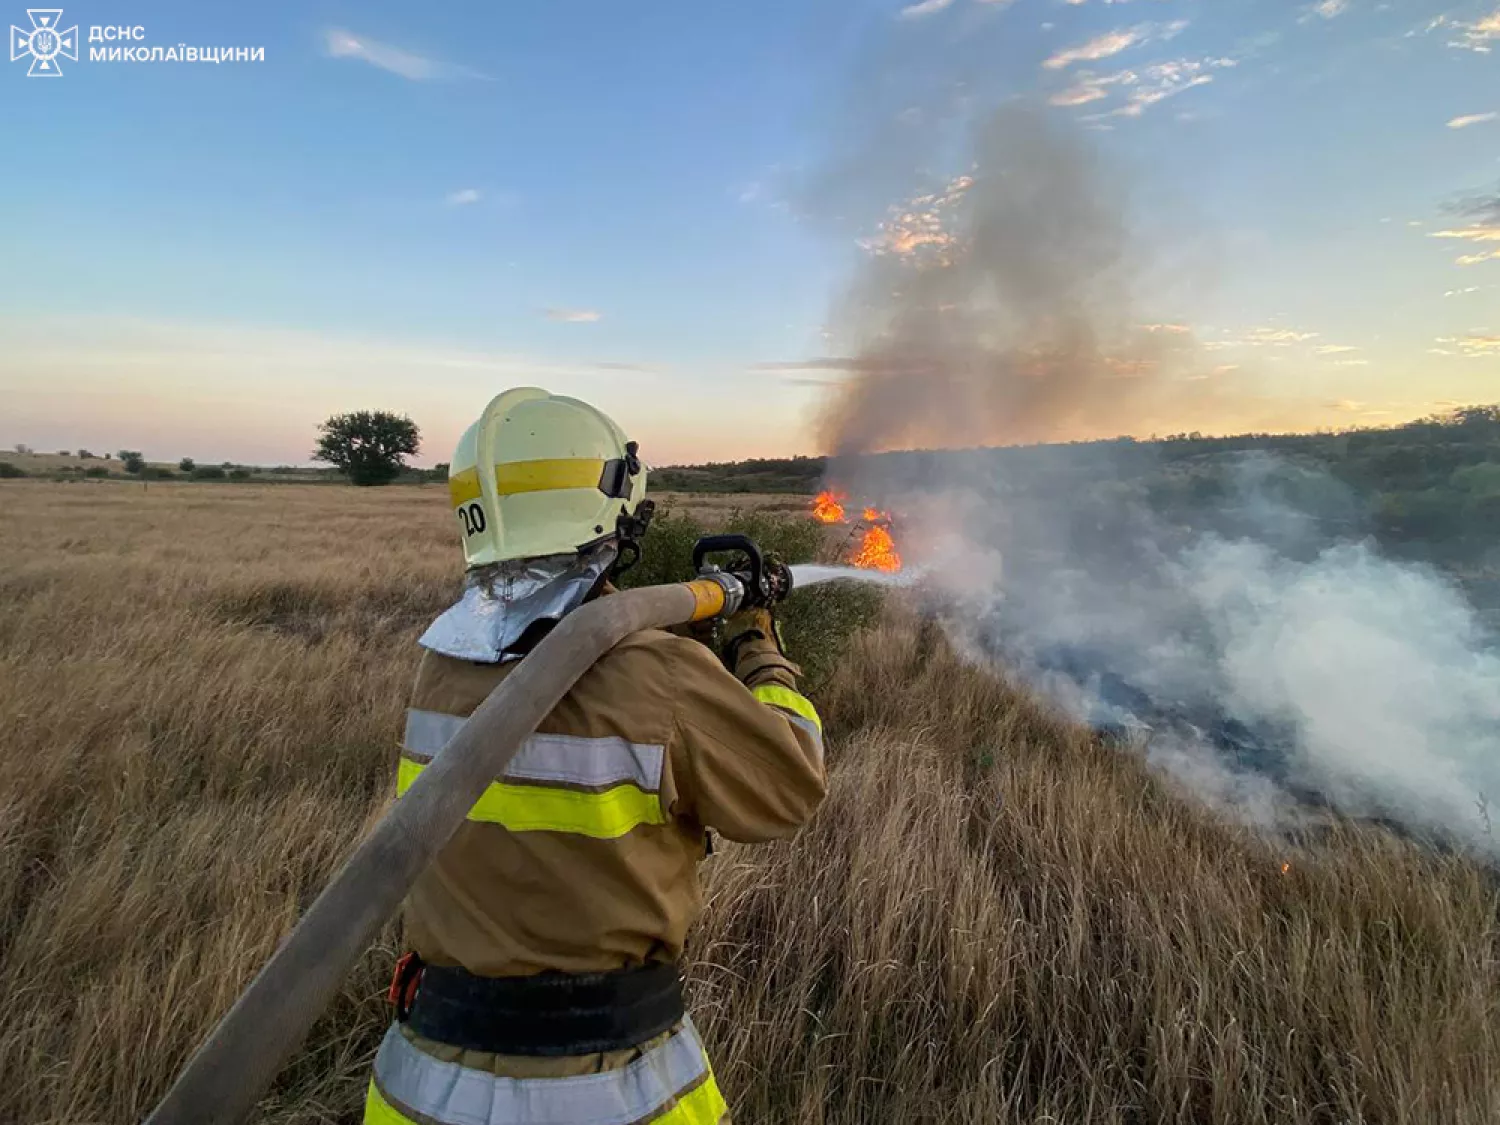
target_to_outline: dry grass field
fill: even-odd
[[[898,1122],[1200,1123],[1475,1123],[1500,1121],[1500,908],[1491,876],[1457,859],[1431,856],[1374,829],[1345,826],[1298,854],[1207,816],[1124,756],[1046,714],[1022,693],[959,660],[934,626],[895,606],[878,628],[860,633],[817,697],[830,730],[831,794],[815,823],[792,843],[722,850],[705,868],[711,904],[694,942],[693,995],[737,1122],[819,1125]],[[455,590],[459,558],[441,488],[386,488],[0,483],[0,1122],[82,1125],[138,1121],[389,796],[388,766],[415,660],[414,636]],[[260,1111],[262,1122],[355,1122],[370,1055],[387,1017],[381,997],[398,940],[394,926],[367,956]],[[744,497],[677,503],[710,519]]]

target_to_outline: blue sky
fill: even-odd
[[[1496,2],[1167,0],[927,0],[917,4],[783,0],[743,5],[552,0],[549,4],[117,4],[65,7],[61,26],[80,25],[83,56],[55,80],[27,79],[24,58],[0,74],[7,165],[0,184],[7,250],[0,258],[0,443],[50,448],[140,446],[151,456],[300,463],[326,413],[372,406],[409,412],[429,436],[426,461],[445,460],[458,432],[494,392],[522,381],[596,399],[664,461],[813,452],[817,381],[757,366],[822,356],[830,302],[858,261],[858,214],[836,227],[808,214],[805,187],[837,146],[850,112],[884,112],[878,91],[959,69],[983,97],[1027,96],[1075,124],[1126,174],[1133,222],[1155,250],[1141,317],[1191,327],[1235,390],[1218,418],[1183,417],[1183,429],[1394,422],[1450,403],[1500,400],[1500,219],[1454,215],[1453,201],[1500,193],[1500,16]],[[264,46],[265,62],[212,64],[89,61],[88,27],[140,24],[143,45]],[[21,5],[5,21],[29,26]]]

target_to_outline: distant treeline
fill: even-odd
[[[1457,575],[1481,603],[1500,607],[1500,405],[1466,407],[1396,427],[1309,434],[1248,434],[1217,438],[1189,432],[1151,440],[1131,439],[967,450],[884,453],[837,462],[807,457],[661,469],[652,475],[653,487],[700,492],[782,492],[811,494],[825,485],[857,481],[864,494],[853,499],[877,504],[915,489],[961,487],[998,499],[1001,507],[1035,511],[1047,504],[1075,527],[1074,540],[1129,535],[1123,521],[1139,519],[1142,511],[1175,527],[1262,539],[1268,512],[1296,513],[1300,540],[1310,547],[1337,540],[1372,538],[1392,555],[1434,563]]]
[[[1461,478],[1457,485],[1469,489],[1500,473],[1500,405],[1466,407],[1399,426],[1306,434],[1254,433],[1212,438],[1194,432],[1144,440],[1126,437],[1108,440],[949,451],[918,451],[869,455],[858,460],[898,467],[902,479],[938,481],[950,474],[956,463],[972,466],[1085,469],[1092,466],[1146,473],[1226,455],[1261,451],[1320,465],[1346,484],[1366,490],[1420,493],[1453,483],[1452,475],[1477,466],[1495,466]],[[800,456],[786,459],[762,459],[660,468],[652,474],[652,485],[665,490],[713,493],[815,493],[828,479],[829,458]]]

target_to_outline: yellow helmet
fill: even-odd
[[[646,493],[646,472],[637,455],[637,447],[612,419],[585,402],[531,387],[510,389],[495,397],[462,436],[450,464],[449,489],[469,568],[508,560],[571,553],[618,534],[620,519],[635,517]]]

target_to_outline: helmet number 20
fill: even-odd
[[[465,535],[470,536],[481,533],[486,530],[486,520],[483,508],[478,501],[461,506],[456,510],[463,526]]]

